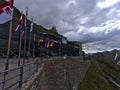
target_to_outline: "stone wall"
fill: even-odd
[[[25,90],[29,90],[33,88],[37,87],[36,90],[77,90],[77,87],[84,77],[89,67],[90,63],[91,62],[84,62],[79,59],[81,58],[70,58],[72,59],[58,60],[46,60],[44,63],[43,67],[33,80],[32,80],[30,84],[26,85],[26,89],[22,89]],[[29,85],[29,89],[28,87]]]

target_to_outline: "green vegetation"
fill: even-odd
[[[106,76],[109,76],[109,74],[112,78],[113,79],[118,83],[120,82],[120,77],[117,71],[120,70],[120,67],[115,64],[112,62],[97,61],[93,61],[87,73],[87,74],[82,82],[80,83],[79,88],[78,90],[115,90],[115,87],[107,81]]]
[[[117,66],[115,63],[111,62],[107,62],[101,63],[103,62],[99,61],[99,65],[104,73],[107,75],[109,75],[118,83],[120,83],[120,75],[118,73],[120,70],[120,66]]]

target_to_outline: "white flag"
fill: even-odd
[[[8,1],[10,2],[6,2],[2,4],[0,4],[0,24],[3,24],[11,20],[13,15],[13,0]]]
[[[31,33],[33,29],[33,18],[32,20],[30,30]]]
[[[48,40],[47,44],[47,48],[49,48],[49,46],[50,42]]]

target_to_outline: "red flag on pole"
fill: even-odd
[[[18,22],[18,23],[17,27],[13,30],[13,32],[17,32],[17,31],[22,24],[23,12],[21,12],[21,16]]]
[[[9,2],[6,2],[2,4],[0,4],[0,24],[3,24],[11,20],[13,15],[13,6],[14,0],[10,0]]]

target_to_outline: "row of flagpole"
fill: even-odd
[[[26,8],[25,21],[24,19],[25,23],[23,23],[23,12],[21,12],[21,15],[19,20],[18,23],[17,27],[14,29],[12,29],[12,25],[13,13],[13,8],[14,0],[11,0],[2,4],[0,4],[0,24],[3,24],[9,21],[10,21],[10,25],[9,36],[8,42],[7,53],[7,58],[5,66],[5,70],[8,70],[9,68],[9,58],[10,52],[11,42],[12,32],[17,32],[19,28],[19,48],[18,63],[18,68],[21,64],[21,53],[22,49],[21,51],[22,43],[22,39],[24,35],[24,41],[23,56],[23,60],[22,64],[24,65],[25,64],[25,60],[26,54],[29,56],[30,56],[31,42],[31,38],[33,26],[33,19],[32,17],[29,33],[30,31],[29,38],[29,44],[27,53],[26,51],[26,45],[27,31],[28,27],[27,29],[27,24],[28,20],[27,22],[28,14],[28,8]],[[48,49],[49,45],[49,43],[51,48],[52,46],[53,48],[54,42],[51,43],[51,45],[49,39],[49,38],[46,38],[45,48],[46,46]],[[33,51],[32,49],[33,53],[32,52],[33,59],[35,56],[35,47],[36,35],[34,32],[34,36]],[[40,38],[39,42],[40,40],[39,45],[41,42],[41,48],[40,48],[42,51],[42,41],[43,43],[42,37],[42,33]],[[23,25],[25,25],[25,29],[23,31],[22,29]],[[1,9],[5,9],[4,8],[6,9],[1,12]],[[7,15],[7,18],[4,16]],[[1,17],[1,15],[2,16],[2,20]],[[42,52],[41,50],[40,54]],[[4,14],[6,15],[2,15],[3,14]],[[47,53],[48,55],[48,52]]]
[[[20,29],[19,33],[20,31],[19,40],[19,48],[18,63],[18,68],[20,65],[21,53],[22,37],[24,33],[24,50],[23,54],[24,52],[23,59],[23,66],[25,63],[26,49],[26,43],[27,29],[27,24],[28,12],[28,8],[26,8],[25,23],[24,22],[25,28],[26,29],[22,31],[23,19],[22,21],[23,17],[23,12],[21,12],[21,16],[18,22],[18,25],[17,26],[13,31],[12,26],[13,14],[14,0],[10,0],[10,1],[7,2],[7,1],[1,4],[0,5],[0,24],[3,24],[9,21],[10,21],[9,36],[7,50],[7,59],[5,65],[5,70],[8,70],[9,68],[9,59],[11,46],[11,42],[12,32],[17,32],[18,29]],[[30,36],[29,39],[30,37],[29,42],[29,46],[28,53],[30,56],[30,49],[31,45],[30,47],[31,43],[31,34],[33,27],[33,18],[31,22]],[[33,51],[35,52],[34,48],[35,50],[35,45],[33,45]],[[34,53],[33,54],[34,56]]]
[[[29,43],[28,52],[26,52],[26,45],[27,31],[27,24],[28,12],[28,8],[26,8],[25,22],[24,25],[25,25],[25,29],[26,30],[22,31],[22,25],[24,24],[20,24],[20,34],[19,47],[19,51],[18,64],[18,68],[20,66],[21,52],[22,38],[24,33],[24,45],[23,58],[23,64],[24,66],[25,62],[26,55],[27,53],[29,57],[30,55],[31,41],[31,37],[33,26],[33,18],[31,21],[30,34],[29,39]],[[21,14],[21,17],[23,16],[22,12]],[[36,47],[33,47],[33,51],[35,48]],[[19,22],[21,19],[23,18],[20,18]],[[34,44],[36,43],[32,43]],[[34,46],[35,45],[33,45],[33,46]],[[34,54],[33,53],[33,55],[34,55]]]

